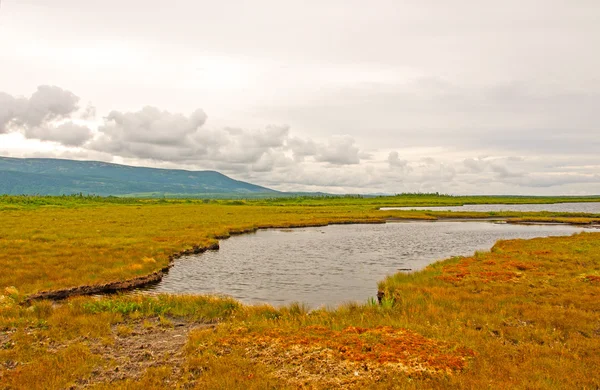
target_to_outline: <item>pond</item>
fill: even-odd
[[[225,294],[246,303],[267,303],[277,306],[294,302],[302,302],[313,308],[323,305],[331,307],[350,301],[364,302],[377,294],[377,283],[389,275],[400,271],[419,270],[435,261],[458,255],[471,255],[477,250],[489,250],[498,239],[568,235],[585,230],[584,228],[566,225],[538,225],[530,226],[469,221],[465,222],[405,222],[378,224],[334,225],[319,227],[288,229],[266,229],[220,241],[220,249],[180,258],[159,283],[146,289],[155,292],[206,294]]]
[[[543,211],[554,212],[568,212],[585,213],[600,214],[600,202],[575,202],[571,203],[539,204],[475,204],[459,206],[413,207],[383,207],[379,210],[419,210],[442,211],[459,211],[490,212],[507,211],[530,212],[539,212]]]

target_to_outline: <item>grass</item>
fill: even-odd
[[[398,313],[414,324],[414,329],[425,334],[453,340],[480,353],[468,377],[454,378],[452,382],[458,386],[482,386],[488,381],[495,381],[494,387],[547,388],[597,388],[600,384],[600,378],[593,367],[600,364],[600,309],[598,305],[600,286],[594,276],[600,274],[600,257],[599,234],[583,234],[571,236],[526,240],[499,241],[489,253],[477,253],[471,257],[454,259],[436,264],[415,275],[394,275],[380,283],[380,289],[395,299]]]
[[[0,195],[0,210],[7,209],[37,208],[47,206],[69,207],[71,208],[93,206],[101,204],[141,205],[164,204],[204,204],[237,205],[286,206],[298,205],[303,206],[353,206],[360,205],[375,208],[381,207],[456,206],[468,204],[543,204],[577,202],[600,202],[600,196],[560,196],[556,197],[538,196],[458,196],[433,193],[404,193],[391,196],[370,196],[350,195],[340,196],[334,195],[310,196],[294,195],[279,197],[235,199],[211,198],[178,198],[116,197],[112,196],[106,197],[91,195],[42,196],[30,195],[17,196],[13,195]]]
[[[25,197],[0,204],[0,220],[0,263],[8,272],[0,273],[0,389],[57,389],[73,387],[144,389],[182,387],[219,389],[318,388],[596,388],[600,387],[600,305],[600,233],[585,233],[572,236],[498,242],[490,251],[435,263],[421,272],[391,275],[378,286],[385,295],[380,306],[376,301],[343,305],[336,309],[310,310],[300,303],[276,309],[269,306],[245,306],[229,298],[202,296],[158,296],[118,295],[107,297],[77,297],[58,303],[42,300],[23,305],[24,296],[42,290],[124,279],[152,272],[167,264],[169,255],[200,245],[205,246],[234,233],[270,226],[299,226],[331,223],[380,222],[388,218],[482,217],[490,214],[378,211],[370,198],[317,199],[306,204],[257,201],[239,203],[191,201],[93,200],[69,198],[65,202],[60,198],[46,198],[41,204]],[[509,218],[587,223],[598,220],[598,216],[530,213],[510,213]],[[383,200],[389,205],[405,205],[401,197]]]
[[[600,215],[557,213],[462,213],[411,211],[378,211],[375,202],[391,205],[406,205],[417,199],[423,201],[456,200],[452,197],[414,196],[381,198],[317,198],[307,204],[282,205],[276,202],[249,201],[141,200],[117,198],[79,197],[0,197],[0,266],[13,272],[0,274],[0,286],[14,286],[23,294],[129,279],[149,274],[167,266],[172,255],[197,247],[207,247],[230,235],[270,227],[289,227],[362,222],[366,223],[383,222],[388,218],[418,219],[504,217],[532,221],[553,221],[585,223],[600,222]],[[547,198],[534,198],[539,202]]]

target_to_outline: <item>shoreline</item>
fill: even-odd
[[[169,256],[168,265],[152,273],[129,279],[98,284],[86,285],[54,290],[46,290],[31,294],[24,299],[23,304],[27,304],[39,300],[47,300],[58,301],[77,296],[102,295],[108,295],[143,288],[161,281],[164,276],[175,265],[175,260],[184,256],[203,253],[209,250],[219,250],[219,241],[205,247],[198,246],[178,252]],[[224,235],[214,236],[218,240],[227,239],[232,236],[253,233],[259,230],[276,229],[288,229],[320,227],[336,225],[403,223],[426,222],[432,223],[437,222],[479,222],[506,223],[524,225],[570,225],[593,229],[600,229],[600,224],[596,223],[527,221],[511,221],[511,217],[451,218],[436,217],[436,219],[422,219],[390,217],[380,220],[356,221],[346,221],[318,224],[257,227],[255,228],[231,231]]]

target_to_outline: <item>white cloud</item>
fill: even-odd
[[[24,113],[16,117],[17,121],[22,122],[25,126],[30,127],[40,126],[46,123],[61,119],[68,118],[79,109],[78,103],[80,98],[71,92],[55,86],[40,85],[37,90],[29,99],[27,107]]]
[[[314,159],[319,162],[326,162],[335,165],[346,165],[357,164],[360,162],[359,149],[355,144],[355,140],[351,137],[345,136],[334,136],[328,140],[327,144],[317,146],[317,152]]]
[[[26,109],[28,102],[25,98],[15,98],[12,96],[2,92],[0,92],[0,134],[8,133],[11,129],[18,118],[22,117]]]
[[[30,98],[16,97],[0,92],[0,133],[21,132],[27,138],[55,142],[67,146],[79,146],[92,138],[92,132],[87,126],[76,124],[69,120],[79,111],[79,98],[71,92],[55,86],[40,85]]]
[[[25,129],[24,133],[27,138],[56,142],[65,146],[81,146],[91,138],[93,134],[91,130],[87,126],[79,125],[70,121],[68,121],[56,126],[52,125],[46,125],[43,127],[29,127]]]
[[[466,158],[463,162],[464,165],[470,172],[479,173],[483,171],[487,168],[488,164],[488,162],[482,159]]]
[[[561,134],[523,133],[522,142],[538,137],[535,150],[527,152],[525,147],[514,148],[508,132],[486,137],[499,140],[496,150],[482,150],[477,137],[467,137],[468,132],[454,138],[452,143],[429,148],[414,148],[409,145],[423,143],[430,133],[423,135],[418,130],[401,137],[405,147],[372,148],[367,152],[353,136],[345,135],[311,138],[297,136],[289,125],[270,125],[259,129],[211,126],[203,109],[192,110],[188,115],[147,106],[137,111],[113,111],[95,123],[98,130],[92,130],[81,117],[93,117],[93,107],[90,103],[84,111],[79,109],[77,96],[60,88],[42,86],[29,98],[19,98],[0,92],[0,130],[6,133],[0,137],[14,143],[16,134],[24,137],[23,146],[34,140],[51,141],[51,146],[40,150],[38,141],[33,151],[5,152],[19,156],[37,156],[103,160],[135,165],[193,169],[215,169],[236,178],[281,190],[326,191],[338,193],[355,193],[432,191],[456,193],[567,194],[600,193],[599,159],[597,154],[584,153],[572,154],[571,148],[580,138],[588,141],[579,150],[594,144],[594,138],[585,138],[585,132],[574,133],[569,144]],[[430,143],[449,137],[450,133],[439,133]],[[438,84],[434,89],[447,91],[448,85]]]
[[[178,146],[185,145],[188,141],[188,137],[196,132],[206,121],[207,115],[200,109],[195,111],[187,117],[181,114],[173,114],[154,107],[146,106],[141,111],[124,113],[117,111],[111,111],[98,131],[102,134],[101,143],[112,145],[114,149],[118,150],[130,143],[136,143],[165,146]]]
[[[318,147],[316,143],[311,140],[305,140],[295,137],[291,137],[287,142],[288,147],[292,150],[294,158],[297,162],[303,162],[306,156],[311,156],[317,154]]]
[[[276,166],[290,164],[292,158],[299,164],[307,158],[314,162],[336,165],[344,165],[359,164],[361,157],[370,157],[356,146],[353,138],[346,136],[334,136],[321,143],[291,136],[289,125],[270,125],[261,130],[255,130],[227,127],[220,129],[212,129],[204,125],[208,117],[200,108],[188,116],[173,113],[148,106],[139,111],[123,113],[113,110],[98,128],[98,137],[86,146],[91,149],[127,158],[136,158],[213,166],[224,166],[230,169],[236,166],[243,171],[267,172]],[[287,155],[288,150],[292,156]]]

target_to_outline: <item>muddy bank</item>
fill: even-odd
[[[150,286],[161,281],[165,275],[174,264],[175,260],[183,256],[203,253],[208,250],[219,250],[219,244],[215,243],[206,247],[196,246],[170,256],[167,266],[150,274],[130,279],[91,285],[85,285],[62,289],[45,291],[41,291],[30,295],[25,299],[24,304],[32,301],[45,299],[54,300],[61,300],[75,296],[108,294],[133,290]],[[493,217],[483,218],[448,218],[426,219],[411,219],[393,218],[377,220],[340,221],[327,224],[295,224],[283,226],[262,226],[253,228],[234,230],[225,234],[213,237],[217,239],[226,239],[232,236],[255,232],[260,229],[282,229],[308,227],[321,227],[329,225],[362,224],[380,224],[391,222],[409,223],[414,222],[471,222],[475,221],[499,223],[524,224],[538,224],[537,222],[515,221],[509,218]],[[553,223],[543,222],[539,224],[569,224],[570,223]],[[585,227],[598,227],[598,225],[589,225]]]
[[[219,244],[215,243],[206,247],[197,246],[169,256],[169,262],[167,266],[150,274],[122,281],[107,282],[102,284],[86,285],[62,289],[42,291],[29,295],[24,301],[25,304],[35,300],[61,300],[76,296],[104,294],[109,294],[119,292],[123,292],[145,287],[153,284],[159,282],[174,264],[175,260],[183,256],[203,253],[208,250],[219,250]],[[260,229],[271,228],[289,228],[312,227],[318,227],[337,224],[356,224],[385,223],[385,220],[358,220],[356,221],[343,221],[330,223],[316,224],[292,224],[284,226],[269,226],[235,230],[231,231],[226,234],[213,236],[216,239],[226,239],[232,236],[250,233],[253,233]]]
[[[35,300],[49,299],[50,300],[60,300],[75,296],[114,293],[143,287],[160,281],[164,275],[174,264],[175,259],[189,255],[202,253],[208,250],[215,250],[219,249],[219,244],[215,243],[207,247],[201,247],[197,246],[191,249],[185,250],[170,256],[168,265],[159,270],[147,275],[121,281],[117,281],[94,285],[84,285],[70,288],[38,292],[30,295],[26,298],[25,303]]]

